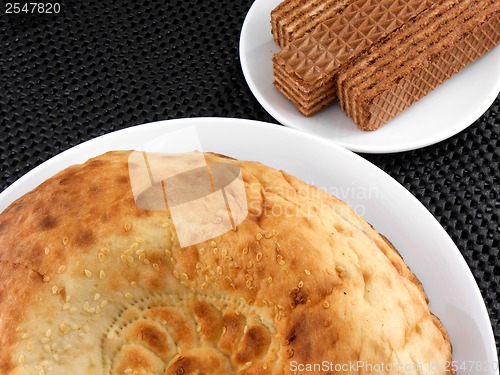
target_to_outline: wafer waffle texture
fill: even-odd
[[[477,2],[464,0],[451,10],[446,11],[446,17],[439,17],[437,22],[428,25],[419,37],[404,42],[388,40],[380,49],[376,56],[371,59],[369,66],[365,65],[372,55],[369,55],[363,59],[364,64],[355,64],[339,77],[338,84],[339,100],[341,107],[361,130],[375,130],[422,98],[463,68],[483,55],[500,42],[500,3],[492,1]],[[389,60],[383,51],[393,51]],[[397,45],[402,51],[399,55],[395,50]]]
[[[383,1],[365,0],[358,0],[351,4],[339,15],[320,24],[311,32],[292,42],[273,57],[273,67],[275,74],[275,85],[298,107],[302,114],[308,116],[314,114],[325,106],[336,100],[335,91],[330,89],[335,85],[334,80],[335,75],[343,65],[347,64],[354,57],[361,53],[409,20],[431,6],[433,2],[429,0],[398,1],[388,0]]]
[[[424,96],[464,67],[498,44],[498,26],[491,17],[481,26],[484,30],[480,32],[463,32],[462,37],[468,39],[473,38],[470,34],[483,38],[474,40],[474,48],[455,45],[454,58],[446,57],[448,53],[435,51],[438,45],[443,49],[450,48],[452,37],[435,45],[435,38],[444,38],[452,28],[455,36],[458,30],[463,30],[463,24],[448,27],[453,20],[448,12],[460,10],[471,16],[483,6],[494,12],[495,3],[491,1],[442,1],[407,3],[405,8],[401,2],[392,2],[392,10],[387,3],[356,2],[347,7],[341,15],[321,24],[313,31],[291,43],[273,58],[273,66],[275,77],[274,85],[306,116],[310,116],[339,99],[342,108],[362,130],[374,130]],[[418,59],[413,59],[406,68],[400,59],[426,50],[426,44],[433,43],[434,47],[432,56],[426,51],[427,60],[420,58],[425,63],[418,69],[412,69]],[[383,88],[380,82],[370,82],[390,74],[400,74],[401,84]],[[381,60],[385,70],[369,76],[379,65],[370,63],[368,71],[361,71],[359,62],[373,61],[379,55],[385,54]],[[369,101],[372,107],[369,111],[362,91],[371,85],[376,87],[371,89]],[[401,51],[406,51],[396,43],[406,42],[407,54],[402,56]],[[419,50],[407,47],[416,43],[415,36],[420,41]],[[356,110],[358,102],[364,103],[363,110]],[[349,85],[349,90],[343,89],[350,74]],[[381,21],[373,23],[370,29],[368,19]],[[429,30],[439,30],[439,34],[433,35]],[[440,27],[441,23],[447,23],[448,29]],[[386,79],[382,82],[387,86],[390,82]],[[401,74],[412,75],[403,79]],[[353,88],[360,80],[364,83]],[[401,88],[406,81],[406,91]],[[425,70],[432,65],[432,72]],[[400,17],[393,17],[397,14],[404,14]],[[347,15],[351,21],[347,22]]]
[[[385,77],[384,72],[380,70],[381,66],[398,64],[403,65],[404,61],[420,49],[425,49],[439,38],[438,32],[446,32],[453,20],[465,10],[471,13],[469,7],[473,0],[446,0],[435,4],[428,11],[421,14],[412,21],[405,24],[397,32],[392,34],[384,41],[371,46],[366,53],[355,57],[349,64],[341,69],[337,76],[337,91],[341,107],[348,115],[352,115],[351,103],[346,96],[346,88],[354,85],[363,86],[374,85],[373,79]],[[371,76],[371,80],[366,78]]]
[[[302,37],[308,32],[314,29],[318,24],[329,19],[342,12],[348,6],[355,0],[316,0],[312,1],[302,0],[283,0],[271,13],[271,24],[273,37],[278,45],[284,47],[293,40]]]

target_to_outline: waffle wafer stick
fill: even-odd
[[[448,21],[455,18],[475,0],[447,0],[422,13],[413,20],[402,26],[398,32],[390,35],[385,40],[374,45],[366,52],[356,57],[352,62],[341,69],[336,78],[338,99],[342,110],[352,118],[354,109],[350,105],[354,103],[347,94],[348,89],[355,86],[371,84],[376,78],[380,79],[385,72],[380,70],[381,64],[397,61],[401,62],[403,58],[409,56],[409,50],[419,43],[424,48],[428,47],[432,40],[436,40],[434,34]]]
[[[384,0],[380,1],[370,0],[358,0],[349,5],[343,12],[334,18],[320,24],[314,30],[303,37],[292,42],[273,58],[273,67],[275,74],[275,86],[282,91],[299,109],[302,114],[308,116],[313,114],[336,99],[336,90],[330,89],[335,85],[334,78],[339,69],[352,59],[425,10],[431,7],[434,2],[430,0],[414,0],[404,1]]]
[[[275,41],[280,47],[284,47],[291,41],[301,37],[308,32],[312,30],[320,23],[340,13],[349,5],[355,1],[353,0],[283,0],[271,13],[271,21],[272,33]]]
[[[377,73],[371,76],[365,77],[361,85],[350,85],[342,97],[351,102],[351,109],[348,114],[362,130],[375,130],[420,99],[461,69],[484,54],[500,42],[500,3],[492,1],[475,1],[470,5],[457,17],[452,20],[438,32],[434,34],[435,40],[426,48],[415,46],[408,52],[412,57],[400,63],[397,58],[391,63],[384,65],[383,59],[379,59],[375,65]]]
[[[451,11],[447,11],[439,17],[440,26],[433,31],[428,32],[428,35],[417,44],[413,39],[406,43],[410,47],[399,57],[395,57],[392,53],[389,61],[379,60],[378,69],[377,73],[366,80],[353,91],[351,91],[362,95],[371,87],[370,92],[373,96],[377,92],[381,92],[386,86],[391,85],[395,79],[401,79],[407,74],[413,70],[426,65],[430,56],[446,49],[460,37],[457,32],[467,25],[473,26],[471,18],[475,17],[479,15],[492,4],[494,0],[462,0]],[[354,95],[349,95],[350,100],[354,103],[353,110],[355,123],[360,123],[361,119],[361,113],[358,107],[358,101],[354,99]],[[377,87],[370,83],[373,78],[377,83]]]

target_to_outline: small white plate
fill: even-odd
[[[274,41],[271,33],[270,12],[279,4],[281,0],[256,0],[247,15],[242,28],[240,40],[240,58],[243,72],[249,86],[255,97],[269,114],[284,125],[323,137],[356,152],[377,153],[387,153],[412,150],[433,144],[453,136],[470,125],[482,115],[494,101],[500,90],[500,46],[496,47],[484,56],[460,72],[421,100],[376,131],[370,132],[363,132],[342,112],[337,103],[309,118],[302,116],[292,103],[287,100],[273,85],[272,55],[279,51],[279,47]]]
[[[75,163],[81,163],[92,157],[111,150],[139,150],[172,152],[191,151],[195,148],[220,153],[240,159],[259,161],[273,167],[282,169],[310,183],[323,188],[347,202],[380,232],[386,235],[398,249],[407,263],[422,282],[430,301],[430,308],[442,321],[450,335],[457,364],[482,366],[481,375],[499,375],[497,370],[486,371],[486,367],[497,367],[498,359],[491,324],[479,289],[468,266],[457,248],[445,231],[424,206],[403,187],[385,173],[361,157],[330,142],[308,134],[279,126],[247,120],[223,118],[193,118],[158,122],[129,128],[105,135],[72,148],[52,158],[24,176],[0,194],[0,212],[16,199],[57,172]],[[479,373],[472,371],[459,371],[458,373]]]

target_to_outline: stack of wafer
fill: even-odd
[[[305,116],[310,116],[338,99],[342,108],[362,130],[374,130],[424,96],[459,70],[482,55],[500,42],[499,11],[500,3],[496,0],[379,0],[356,0],[339,14],[319,24],[314,30],[291,42],[273,57],[275,85]]]
[[[397,33],[360,58],[337,76],[337,92],[341,108],[362,130],[375,130],[420,99],[464,67],[481,56],[500,42],[500,2],[496,0],[461,0],[455,3],[448,1],[439,6],[432,12],[406,25]]]
[[[391,33],[432,5],[433,0],[357,0],[344,9],[342,13],[320,24],[311,32],[298,39],[291,42],[277,54],[273,58],[275,85],[285,96],[295,104],[303,115],[310,116],[336,100],[335,85],[335,76],[341,68],[350,62],[353,58],[367,50],[371,46]]]

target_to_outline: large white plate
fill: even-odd
[[[243,72],[249,86],[255,97],[270,115],[284,125],[317,135],[341,145],[353,151],[371,153],[385,153],[412,150],[439,142],[458,133],[470,125],[484,113],[495,99],[500,90],[500,45],[456,75],[404,112],[374,132],[363,132],[342,112],[337,104],[309,118],[303,117],[294,106],[273,85],[272,54],[279,52],[279,47],[274,41],[271,34],[270,17],[271,10],[278,5],[281,0],[256,0],[247,15],[242,28],[240,40],[240,58]]]
[[[466,361],[492,366],[493,362],[498,360],[491,325],[481,294],[469,268],[454,243],[432,215],[405,189],[381,170],[355,154],[321,138],[287,128],[254,121],[223,118],[195,118],[156,122],[126,129],[105,135],[77,146],[52,158],[18,180],[0,195],[0,213],[13,201],[51,176],[64,168],[110,150],[143,149],[143,145],[153,145],[154,149],[146,147],[146,151],[162,151],[169,152],[192,151],[194,147],[228,155],[240,159],[255,160],[286,171],[335,194],[347,202],[379,231],[387,235],[422,282],[429,297],[431,310],[440,317],[449,332],[454,350],[454,359],[462,363]],[[498,371],[485,371],[481,374],[498,375]]]

